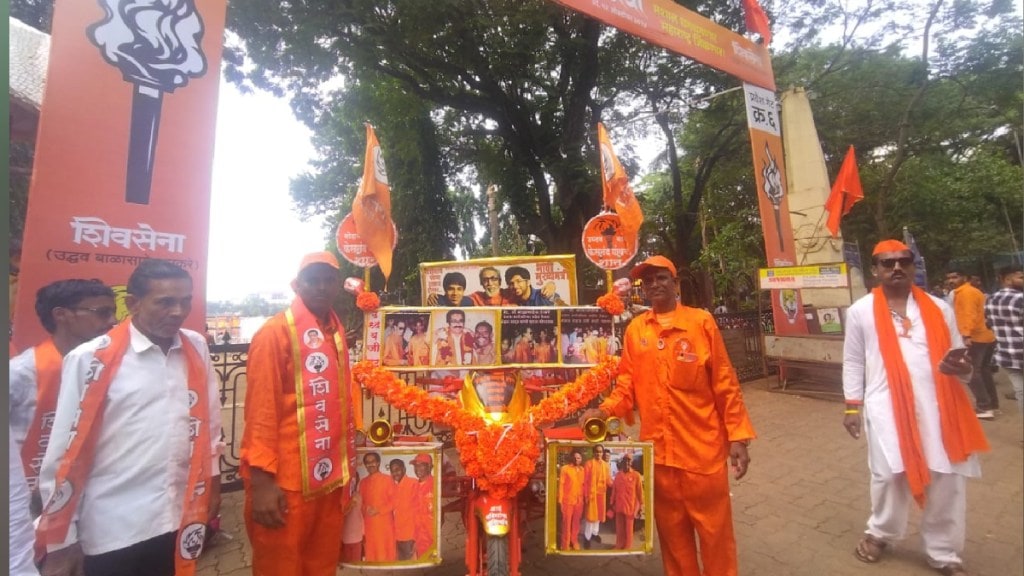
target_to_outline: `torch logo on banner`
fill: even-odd
[[[160,2],[133,0],[99,0],[105,12],[103,20],[89,27],[87,33],[91,42],[101,49],[103,58],[122,72],[124,80],[136,86],[133,93],[126,181],[126,202],[147,205],[149,200],[162,105],[162,94],[186,86],[190,78],[198,78],[205,74],[207,66],[200,44],[205,28],[192,0],[167,0]]]
[[[776,161],[769,147],[766,142],[765,147],[765,153],[767,160],[762,170],[763,182],[763,192],[773,206],[779,246],[779,250],[784,252],[784,238],[782,230],[781,208],[780,208],[784,193],[781,178],[781,174]]]

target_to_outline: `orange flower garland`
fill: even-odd
[[[353,376],[357,382],[395,407],[423,419],[452,427],[455,431],[455,443],[466,473],[477,481],[482,490],[497,498],[511,498],[527,485],[541,453],[541,438],[536,426],[555,421],[583,408],[612,382],[617,373],[619,358],[609,356],[599,364],[580,375],[575,381],[568,383],[528,410],[525,417],[509,425],[492,424],[480,417],[465,411],[459,402],[430,395],[424,390],[415,386],[406,385],[391,372],[379,367],[372,361],[361,361],[353,367]]]
[[[356,306],[361,310],[365,312],[371,312],[375,311],[380,307],[381,303],[379,296],[375,293],[370,291],[365,291],[360,293],[359,293],[356,299]]]
[[[625,304],[621,298],[615,293],[608,293],[601,296],[597,299],[597,305],[610,315],[613,316],[620,316],[625,310]]]

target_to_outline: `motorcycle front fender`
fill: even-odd
[[[486,534],[494,536],[503,536],[508,534],[510,529],[514,500],[493,498],[484,494],[479,494],[475,500],[474,506],[475,512],[481,523]]]

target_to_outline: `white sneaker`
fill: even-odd
[[[985,410],[976,412],[977,418],[985,420],[992,420],[996,417],[992,410]]]

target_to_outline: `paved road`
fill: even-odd
[[[734,515],[738,541],[741,576],[921,576],[937,574],[926,566],[916,526],[920,516],[915,510],[906,539],[878,564],[869,567],[851,555],[866,521],[869,504],[865,441],[851,439],[841,426],[842,405],[836,402],[768,391],[774,380],[761,380],[744,385],[745,396],[759,437],[751,446],[752,464],[747,477],[733,485]],[[1022,418],[1013,402],[1003,400],[1003,412],[997,420],[984,423],[993,451],[982,456],[983,478],[968,483],[968,512],[966,564],[975,576],[1024,576],[1024,454]],[[659,548],[651,557],[610,558],[545,556],[540,544],[544,528],[539,521],[530,527],[538,534],[530,541],[537,545],[524,556],[523,575],[571,576],[599,569],[603,575],[661,575]],[[241,521],[241,492],[225,495],[222,526],[232,539],[220,535],[200,561],[199,576],[239,576],[250,573],[251,553]],[[435,568],[403,571],[417,575],[463,576],[464,535],[458,518],[449,515],[443,531],[443,563]],[[344,574],[382,575],[389,571],[345,569]],[[1010,388],[1002,374],[997,375],[1001,394]]]

